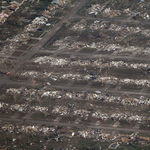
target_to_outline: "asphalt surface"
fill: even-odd
[[[150,131],[141,130],[132,128],[122,128],[110,127],[106,125],[91,125],[93,124],[89,125],[90,124],[86,125],[78,124],[73,123],[73,124],[68,123],[54,122],[46,121],[42,120],[38,121],[40,120],[34,120],[26,119],[25,121],[22,119],[6,118],[4,118],[0,117],[0,120],[3,121],[9,121],[14,122],[18,124],[28,124],[33,125],[31,124],[36,125],[45,125],[49,126],[53,125],[62,126],[72,127],[83,128],[98,129],[108,130],[113,131],[119,131],[134,132],[145,133],[150,134]]]
[[[126,19],[112,18],[97,17],[82,16],[80,16],[76,14],[71,18],[74,19],[78,19],[93,20],[99,20],[103,21],[116,22],[128,23],[132,23],[141,24],[139,23],[143,24],[150,25],[150,22],[146,21],[142,21],[130,19]]]

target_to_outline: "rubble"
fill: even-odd
[[[92,113],[92,117],[97,118],[102,118],[104,120],[110,119],[117,120],[125,120],[129,122],[134,121],[136,121],[140,123],[144,120],[148,119],[147,118],[142,116],[135,115],[135,116],[131,114],[127,113],[114,113],[109,115],[109,114],[99,112],[99,111]]]
[[[44,112],[48,111],[48,107],[43,107],[37,106],[33,106],[29,108],[31,109],[29,110],[36,111]]]
[[[87,24],[86,20],[82,19],[84,20],[82,20],[74,25],[71,29],[71,30],[76,31],[81,31],[86,29]]]
[[[97,15],[97,14],[102,12],[105,7],[105,5],[102,5],[96,4],[94,5],[93,5],[87,10],[88,14],[93,14]]]
[[[13,132],[18,134],[21,133],[25,133],[29,134],[34,133],[39,133],[48,134],[52,132],[55,132],[56,129],[52,127],[46,127],[32,126],[27,126],[21,125],[23,126],[16,126],[11,124],[7,124],[1,127],[2,130],[7,132],[7,131],[11,133]]]
[[[101,141],[106,142],[104,141],[110,142],[116,142],[116,145],[119,146],[119,144],[130,144],[128,143],[135,144],[141,144],[141,141],[143,140],[143,143],[142,144],[145,145],[149,145],[150,143],[150,139],[149,137],[145,137],[138,135],[140,134],[136,132],[131,134],[132,135],[124,134],[117,134],[117,136],[110,133],[106,133],[101,130],[81,130],[83,131],[78,131],[78,135],[79,137],[88,138],[93,138],[97,141]],[[113,143],[110,145],[115,144]]]
[[[52,66],[56,66],[58,65],[61,66],[59,65],[63,66],[69,63],[68,62],[66,59],[58,59],[53,57],[45,56],[43,57],[38,57],[33,60],[35,62],[33,63],[46,64],[50,64]]]
[[[81,117],[88,117],[90,113],[90,111],[84,110],[75,110],[74,113],[74,115],[79,115]]]
[[[73,80],[82,81],[88,81],[93,80],[94,83],[95,82],[101,82],[107,84],[114,84],[112,85],[118,84],[127,85],[125,84],[130,84],[138,86],[143,86],[150,87],[150,81],[148,80],[140,79],[142,80],[138,79],[120,78],[118,78],[111,76],[106,77],[102,76],[95,75],[94,80],[93,77],[94,76],[87,74],[88,75],[74,74],[66,74],[60,75],[59,73],[55,73],[55,74],[51,72],[49,73],[45,72],[45,73],[36,72],[33,71],[29,72],[21,73],[22,76],[32,77],[37,78],[41,77],[48,78],[50,77],[51,79],[57,81],[55,80],[65,79],[69,80],[69,79]],[[136,65],[132,65],[132,67],[136,67]]]
[[[26,100],[30,99],[31,100],[33,96],[33,100],[38,100],[34,97],[37,95],[42,98],[40,100],[45,97],[57,98],[62,99],[72,99],[81,100],[85,96],[84,93],[65,92],[61,91],[47,91],[31,89],[21,88],[18,89],[12,88],[9,89],[5,92],[11,95],[17,94],[18,95],[22,94]],[[120,96],[108,96],[102,93],[98,94],[94,93],[87,93],[85,100],[99,100],[105,102],[115,103],[119,103],[123,105],[130,105],[134,106],[143,105],[150,105],[150,99],[146,97],[143,96],[138,98],[133,97],[133,98],[124,97],[124,98]],[[1,103],[1,107],[5,104]]]
[[[112,51],[114,55],[115,54],[118,54],[124,52],[128,52],[135,53],[139,55],[143,55],[150,54],[150,48],[148,47],[145,48],[136,46],[122,46],[118,44],[109,44],[102,42],[95,42],[97,43],[93,42],[92,43],[90,42],[84,42],[78,41],[72,42],[72,40],[70,40],[70,37],[66,37],[66,38],[58,40],[55,42],[54,42],[53,46],[59,46],[58,50],[65,50],[66,52],[66,48],[69,52],[69,50],[74,49],[92,48],[98,49],[96,50],[100,51],[109,51],[107,52]],[[94,43],[94,47],[93,46]]]
[[[46,56],[42,57],[38,57],[30,61],[32,62],[40,64],[40,65],[45,64],[49,64],[51,66],[59,66],[63,67],[76,66],[89,66],[101,68],[113,67],[118,68],[123,67],[121,68],[126,68],[143,69],[149,69],[150,67],[150,65],[145,63],[135,63],[123,61],[111,61],[104,63],[102,63],[102,61],[99,57],[95,57],[95,60],[93,61],[87,60],[85,61],[81,59],[79,59],[75,61],[71,61],[68,59],[67,58],[63,59],[55,58],[49,56]],[[30,72],[22,73],[23,77],[24,76],[27,74],[32,75],[32,73],[34,74],[38,74],[34,71]]]
[[[117,68],[121,67],[125,68],[125,67],[129,68],[140,69],[149,69],[150,67],[150,65],[145,63],[131,63],[133,62],[129,63],[122,61],[111,61],[102,65],[102,68],[109,67],[115,67]]]
[[[11,111],[15,111],[24,112],[22,111],[26,112],[29,108],[29,104],[28,103],[26,104],[17,104],[11,105],[9,106]]]
[[[53,114],[59,114],[64,116],[65,115],[69,114],[69,111],[67,107],[63,106],[55,106],[53,110],[52,111]]]
[[[113,18],[113,17],[121,15],[121,14],[120,10],[112,10],[109,8],[105,8],[103,12],[102,11],[103,17],[106,17]]]
[[[59,91],[47,91],[43,93],[41,97],[52,97],[56,98],[60,97],[61,92]]]
[[[77,109],[72,112],[71,113],[71,109],[67,109],[69,108],[65,106],[53,106],[55,107],[51,110],[48,109],[48,107],[44,107],[36,106],[29,107],[29,103],[19,104],[10,105],[6,103],[0,103],[0,108],[4,110],[8,110],[10,109],[12,111],[26,112],[32,110],[30,111],[37,112],[51,112],[53,114],[58,114],[62,116],[67,116],[72,114],[73,115],[82,117],[87,118],[91,116],[94,118],[102,118],[102,120],[112,119],[115,120],[125,120],[129,122],[133,121],[141,123],[143,121],[149,120],[149,117],[140,116],[136,115],[132,115],[131,113],[111,113],[113,114],[102,113],[99,111],[92,112],[85,110],[81,109]]]

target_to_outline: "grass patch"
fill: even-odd
[[[150,130],[150,124],[142,124],[140,127],[140,129],[145,130]]]
[[[102,88],[106,85],[104,83],[100,82],[94,82],[93,84],[92,82],[92,87],[98,88]]]
[[[101,146],[101,149],[105,149],[106,150],[108,148],[109,144],[110,143],[104,142],[95,142],[91,139],[81,139],[78,141],[77,148],[77,149],[84,150],[99,150]]]
[[[141,91],[143,87],[142,86],[132,85],[134,84],[130,85],[123,85],[121,88],[121,90],[126,90],[137,91]]]
[[[135,123],[131,122],[132,123],[127,122],[129,121],[123,120],[118,121],[120,122],[120,127],[130,127],[131,128],[135,126]]]
[[[18,48],[18,50],[28,50],[26,49],[30,46],[28,45],[23,44],[23,45]]]
[[[35,32],[30,32],[30,36],[37,38],[39,38],[43,33],[44,32],[37,31]]]
[[[76,116],[70,117],[71,116],[65,117],[63,116],[61,120],[59,121],[63,123],[68,123],[68,122],[72,123],[78,118]]]
[[[125,144],[121,144],[117,149],[118,150],[149,150],[150,148],[149,144],[148,146],[143,146],[139,144],[132,144],[130,143],[129,145]]]
[[[44,113],[40,112],[36,112],[32,114],[34,115],[30,116],[34,119],[40,119],[44,118],[45,114],[44,116]]]
[[[85,86],[89,83],[86,81],[75,81],[73,84],[73,85],[78,86]]]
[[[80,52],[87,53],[92,53],[96,51],[96,49],[94,48],[83,48],[83,50],[82,48]]]

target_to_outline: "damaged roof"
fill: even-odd
[[[63,6],[63,0],[53,0],[51,3],[61,5],[59,6]]]

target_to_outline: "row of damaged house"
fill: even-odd
[[[95,76],[88,74],[84,74],[82,75],[78,73],[73,74],[73,73],[64,74],[49,72],[43,72],[45,73],[41,72],[31,71],[25,71],[27,72],[22,72],[20,75],[22,76],[34,78],[50,78],[51,82],[52,80],[56,81],[65,80],[82,81],[88,81],[99,82],[99,83],[101,82],[107,84],[111,84],[115,85],[119,84],[124,85],[132,85],[141,86],[150,87],[150,81],[146,79],[140,79],[124,78],[118,78],[113,76],[109,76],[95,75]]]
[[[150,48],[147,46],[148,47],[131,46],[125,46],[118,44],[109,44],[105,42],[85,42],[76,40],[77,38],[78,37],[73,37],[73,38],[75,42],[72,42],[71,38],[70,37],[66,37],[66,38],[61,39],[54,42],[53,46],[57,46],[59,50],[70,51],[68,50],[75,49],[82,50],[84,48],[88,48],[95,49],[100,52],[101,51],[112,52],[114,54],[118,54],[123,52],[134,53],[138,54],[139,55],[146,55],[150,54]]]
[[[111,119],[114,121],[119,120],[126,121],[130,123],[131,122],[136,122],[141,124],[145,123],[145,121],[149,122],[150,118],[150,117],[146,116],[135,115],[132,113],[127,112],[121,113],[116,112],[110,113],[106,113],[102,112],[97,108],[99,110],[95,111],[89,111],[85,109],[79,109],[78,106],[73,106],[73,108],[70,108],[66,106],[62,106],[58,105],[52,107],[52,108],[36,106],[30,106],[30,104],[28,103],[16,104],[0,103],[0,111],[6,112],[8,111],[17,112],[21,112],[26,113],[29,111],[33,113],[42,112],[46,116],[51,114],[56,115],[68,117],[69,116],[75,116],[83,118],[86,120],[91,117],[96,120],[100,118],[102,122],[103,120],[105,121],[109,119]],[[96,109],[96,108],[93,104],[93,108]]]
[[[23,96],[28,102],[33,101],[43,101],[43,99],[47,97],[48,98],[53,98],[65,100],[71,99],[70,100],[76,99],[77,100],[82,100],[99,101],[107,102],[112,103],[119,103],[123,105],[130,105],[134,106],[143,105],[149,106],[150,104],[150,100],[148,97],[142,96],[138,97],[118,96],[109,95],[108,97],[105,93],[95,94],[97,93],[87,93],[85,96],[85,94],[81,92],[77,93],[71,92],[57,91],[50,91],[42,89],[41,90],[33,89],[19,88],[21,89],[9,88],[11,89],[7,89],[6,93],[10,95],[12,95]],[[38,98],[34,96],[38,96],[40,98]]]
[[[137,27],[125,25],[121,25],[113,23],[111,23],[111,24],[107,22],[107,23],[103,21],[96,20],[91,23],[89,23],[85,20],[84,19],[79,22],[73,25],[70,29],[72,31],[77,31],[81,33],[82,32],[85,30],[89,30],[94,31],[96,30],[101,31],[115,31],[117,34],[119,31],[119,35],[118,35],[114,37],[117,37],[117,39],[124,39],[126,36],[139,33],[140,34],[146,37],[150,37],[150,29],[146,29],[143,27],[137,26]]]
[[[16,126],[12,124],[6,124],[0,126],[1,132],[6,132],[20,134],[20,133],[33,134],[37,134],[41,133],[47,135],[53,134],[56,136],[49,138],[47,142],[49,142],[53,139],[50,138],[53,138],[57,141],[59,141],[60,137],[62,142],[63,138],[63,137],[74,138],[74,137],[81,138],[93,139],[95,141],[106,142],[113,143],[108,147],[111,148],[117,147],[121,144],[134,144],[149,145],[150,143],[150,138],[148,137],[141,136],[139,133],[125,134],[113,134],[110,132],[108,132],[98,129],[97,130],[89,129],[84,130],[76,131],[66,128],[59,129],[58,127],[49,127],[45,126],[41,127],[37,126],[28,126],[22,125]],[[18,139],[14,138],[13,137],[12,142],[14,142]],[[31,145],[35,144],[33,143],[29,144]],[[116,142],[116,147],[115,145]]]
[[[64,67],[81,66],[90,66],[100,68],[114,67],[117,68],[121,67],[125,68],[129,69],[127,68],[138,69],[146,69],[146,70],[150,69],[150,64],[146,63],[136,63],[124,61],[108,61],[107,59],[107,62],[102,62],[102,59],[104,58],[96,57],[95,57],[93,61],[89,60],[82,60],[85,58],[77,58],[77,59],[72,61],[67,58],[58,58],[54,57],[56,58],[49,56],[40,56],[42,57],[37,57],[34,59],[28,62],[30,63],[34,62],[34,63],[42,65],[44,65],[46,64],[52,67],[53,66],[60,66],[66,68]],[[34,75],[34,70],[33,73]],[[26,74],[25,72],[24,75]],[[30,73],[32,73],[31,71]]]
[[[143,13],[143,11],[139,12],[140,11],[134,11],[129,8],[127,8],[121,11],[122,10],[114,10],[109,7],[105,7],[107,6],[105,4],[101,5],[99,4],[96,4],[92,5],[88,10],[87,8],[87,13],[90,14],[98,15],[100,13],[103,17],[107,17],[111,18],[122,15],[122,14],[127,16],[130,17],[136,18],[136,16],[140,16],[145,20],[149,20],[150,18],[148,11],[144,11]]]

